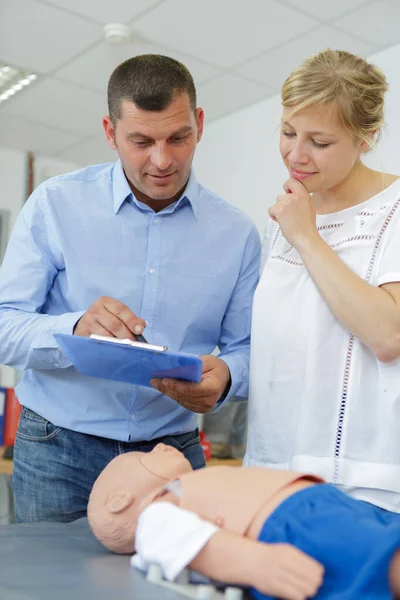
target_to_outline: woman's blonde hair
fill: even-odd
[[[284,83],[281,92],[282,103],[284,107],[293,107],[292,117],[300,111],[317,106],[332,106],[341,125],[357,139],[366,140],[371,148],[374,144],[375,133],[379,134],[384,122],[384,95],[388,88],[386,77],[381,70],[360,57],[346,51],[334,50],[327,48],[306,60],[290,74]]]

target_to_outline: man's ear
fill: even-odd
[[[113,150],[117,149],[115,142],[115,130],[114,125],[111,119],[107,114],[103,118],[102,122],[106,137],[109,145]]]
[[[127,508],[134,502],[135,498],[133,494],[126,491],[120,491],[122,492],[117,492],[111,495],[106,502],[106,506],[112,514],[117,514],[123,511]]]
[[[202,108],[197,108],[196,111],[196,119],[198,132],[197,135],[197,141],[198,143],[201,139],[203,133],[204,121],[204,112]]]

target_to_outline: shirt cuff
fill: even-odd
[[[239,400],[247,399],[248,393],[248,375],[249,371],[246,362],[241,355],[219,355],[218,357],[226,363],[230,371],[231,383],[229,390],[221,396],[212,412],[216,412],[228,401],[235,397]]]
[[[73,364],[64,352],[59,346],[54,337],[54,333],[72,334],[75,324],[85,313],[85,311],[79,311],[81,312],[67,313],[57,316],[48,316],[48,325],[44,331],[36,338],[31,349],[34,351],[46,350],[51,352],[52,360],[53,365],[57,368],[67,368],[72,366]]]

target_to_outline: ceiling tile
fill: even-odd
[[[400,30],[399,26],[400,20],[400,2],[397,0],[381,0],[368,5],[353,12],[334,22],[334,25],[347,32],[355,34],[361,39],[374,43],[380,46],[389,46],[400,41]]]
[[[300,8],[312,16],[326,21],[338,17],[344,13],[346,13],[366,3],[366,0],[337,0],[328,2],[319,0],[302,0],[299,4],[299,0],[286,0],[286,2],[296,7],[302,6]]]
[[[374,46],[357,40],[347,34],[327,26],[317,29],[289,43],[268,52],[256,59],[244,65],[237,71],[246,76],[261,82],[266,83],[279,90],[284,81],[291,71],[305,59],[314,54],[328,47],[335,49],[345,50],[365,57],[374,50]]]
[[[17,150],[26,151],[30,151],[44,155],[51,156],[54,152],[58,152],[67,146],[79,141],[80,135],[58,130],[17,117],[12,116],[0,113],[1,145],[7,147]]]
[[[143,41],[136,44],[127,44],[119,46],[114,46],[110,45],[105,42],[97,45],[56,73],[57,77],[67,80],[100,92],[106,94],[107,83],[111,73],[121,62],[133,56],[147,53],[164,54],[183,62],[191,71],[196,83],[199,83],[218,73],[218,69],[189,57],[182,55],[175,51],[168,50],[160,46]]]
[[[247,0],[243,2],[232,2],[232,0],[202,0],[200,4],[194,0],[169,0],[135,22],[135,29],[147,38],[155,40],[161,44],[222,67],[231,67],[310,29],[317,25],[317,21],[291,8],[280,4],[274,0]]]
[[[234,75],[227,74],[201,85],[198,89],[198,105],[204,108],[206,124],[212,120],[235,111],[264,99],[276,93],[268,86],[256,83]]]
[[[110,1],[88,0],[45,0],[53,5],[74,12],[83,16],[104,24],[111,22],[126,22],[141,14],[160,2],[160,0],[114,0]]]
[[[0,13],[0,54],[1,60],[42,73],[47,73],[69,60],[94,43],[102,33],[102,27],[53,7],[41,3],[35,0],[1,0]]]
[[[107,112],[105,99],[99,94],[52,78],[36,82],[3,104],[0,108],[0,114],[6,114],[23,117],[38,123],[83,135],[94,134],[102,128],[101,121],[103,115]]]
[[[110,148],[104,136],[99,135],[86,141],[74,145],[62,151],[58,156],[60,159],[72,161],[82,166],[87,166],[87,165],[114,161],[118,158],[117,153]]]

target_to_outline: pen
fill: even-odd
[[[99,341],[107,342],[117,344],[132,346],[137,348],[140,347],[147,350],[158,352],[163,352],[168,350],[168,346],[163,345],[163,346],[148,343],[143,336],[138,334],[136,337],[139,339],[133,341],[129,339],[122,339],[113,337],[97,335],[98,334],[91,334],[89,338]]]
[[[148,342],[142,334],[134,334],[137,341],[140,342],[144,343],[148,343]]]

